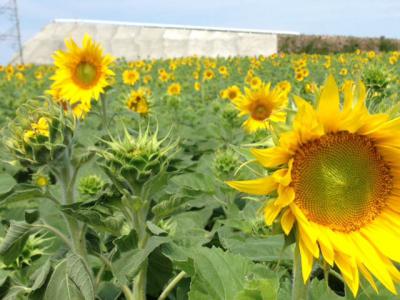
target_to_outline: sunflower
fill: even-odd
[[[391,292],[396,293],[395,283],[400,282],[400,273],[393,262],[400,262],[400,165],[399,158],[400,152],[400,118],[391,119],[385,114],[370,114],[365,105],[366,91],[363,84],[346,85],[343,104],[340,109],[340,94],[334,78],[330,76],[321,91],[317,109],[301,98],[295,97],[298,112],[294,120],[293,129],[281,135],[277,146],[269,149],[253,149],[252,153],[264,167],[275,169],[270,176],[253,180],[227,182],[232,187],[243,192],[260,195],[276,194],[264,207],[265,223],[270,226],[279,215],[284,234],[289,234],[295,223],[302,265],[302,274],[304,282],[309,279],[314,259],[321,258],[328,264],[339,269],[344,280],[354,295],[357,294],[361,274],[377,292],[374,276]]]
[[[227,77],[229,76],[229,72],[226,66],[220,66],[218,70],[219,72],[222,76]]]
[[[123,76],[123,80],[124,84],[131,85],[133,85],[139,80],[140,76],[139,72],[135,70],[125,70],[122,75]]]
[[[203,80],[206,81],[212,80],[215,76],[215,73],[210,69],[209,69],[205,71],[203,75]]]
[[[36,123],[32,123],[31,125],[31,129],[25,131],[24,134],[24,141],[28,144],[30,140],[35,137],[42,136],[48,138],[50,133],[49,132],[49,122],[45,117],[41,117]]]
[[[149,111],[149,109],[147,99],[147,94],[146,90],[145,90],[141,88],[141,89],[131,91],[127,101],[127,106],[130,110],[138,113],[142,115],[146,115]]]
[[[115,75],[109,68],[110,64],[114,61],[110,55],[103,55],[103,51],[100,45],[96,43],[87,35],[85,35],[82,44],[82,48],[79,48],[75,42],[71,39],[66,41],[67,52],[59,50],[53,55],[56,71],[54,75],[51,79],[54,80],[54,87],[60,89],[61,96],[72,104],[80,101],[88,103],[93,99],[98,100],[101,93],[103,93],[105,87],[109,85],[108,81],[108,77]]]
[[[225,99],[233,100],[237,98],[237,97],[241,95],[241,92],[239,87],[235,85],[231,86],[222,91],[222,98]]]
[[[167,94],[171,96],[178,95],[180,95],[181,91],[181,85],[178,83],[174,83],[172,84],[168,87]]]
[[[245,93],[238,96],[232,100],[232,102],[240,112],[239,116],[249,115],[249,118],[245,121],[243,125],[248,132],[254,132],[260,129],[270,129],[270,122],[284,122],[286,118],[286,113],[284,110],[287,104],[287,94],[277,87],[271,90],[271,85],[262,83],[257,90],[252,90],[248,88],[245,88]]]
[[[256,89],[260,88],[262,84],[262,80],[258,77],[256,76],[252,78],[251,78],[250,82],[250,86],[252,89]]]
[[[71,110],[73,115],[78,119],[84,119],[91,109],[91,103],[89,102],[82,102],[80,101],[70,105],[67,104],[69,103],[62,98],[60,88],[56,88],[53,83],[50,89],[45,92],[46,94],[50,95],[52,100],[57,103],[62,107],[65,112],[69,110],[70,109]]]
[[[195,91],[199,92],[201,89],[201,85],[197,80],[194,84],[194,87]]]

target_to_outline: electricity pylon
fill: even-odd
[[[0,16],[8,17],[8,19],[11,24],[10,29],[0,32],[0,42],[7,42],[11,44],[14,49],[18,51],[19,63],[23,64],[24,62],[23,55],[22,42],[20,28],[20,22],[18,12],[17,0],[8,0],[0,2]]]

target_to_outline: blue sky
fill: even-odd
[[[55,18],[68,18],[155,23],[243,28],[297,31],[308,34],[331,34],[365,36],[383,36],[400,38],[400,0],[257,0],[199,0],[195,1],[183,0],[73,0],[17,0],[20,14],[22,37],[23,41],[30,39],[48,23]],[[13,51],[11,44],[2,42],[0,46],[0,64],[4,64],[11,58]],[[0,33],[11,25],[5,15],[0,15]],[[7,0],[0,0],[0,5]]]

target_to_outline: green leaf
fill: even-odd
[[[257,295],[270,288],[277,290],[279,279],[277,274],[267,270],[265,266],[258,265],[243,257],[225,252],[218,248],[200,248],[195,252],[194,263],[196,272],[192,280],[191,289],[189,295],[189,300],[206,300],[211,299],[215,300],[248,299],[247,296],[256,293]],[[275,293],[273,300],[277,297]]]
[[[102,282],[99,284],[97,297],[101,300],[117,300],[119,297],[121,293],[121,290],[114,284],[110,282]]]
[[[166,285],[172,277],[172,264],[170,260],[161,253],[160,248],[158,248],[150,254],[148,260],[148,266],[147,289],[147,294],[156,298],[160,295]]]
[[[184,209],[185,203],[190,199],[182,197],[177,197],[174,195],[169,198],[169,199],[161,201],[161,202],[152,207],[152,211],[154,215],[161,219],[161,218],[165,218],[171,215]]]
[[[14,186],[12,192],[0,197],[0,205],[4,206],[5,205],[10,205],[23,201],[30,201],[34,199],[43,198],[44,196],[43,192],[39,187],[29,184],[19,184]]]
[[[202,174],[196,173],[188,173],[180,175],[179,175],[172,178],[171,181],[172,183],[181,188],[182,188],[194,191],[202,192],[206,192],[210,193],[214,191],[215,187],[211,177]]]
[[[200,246],[205,244],[209,242],[215,234],[204,229],[208,222],[212,214],[213,209],[208,207],[203,209],[194,211],[186,212],[175,215],[171,218],[171,226],[175,229],[170,231],[170,237],[178,244],[185,247],[191,247]]]
[[[218,235],[222,245],[232,253],[239,254],[254,261],[276,261],[284,259],[289,260],[293,258],[289,247],[283,252],[285,241],[283,235],[273,235],[266,237],[252,237],[241,232],[236,232],[225,226],[218,230]]]
[[[94,289],[94,285],[90,274],[90,270],[89,270],[81,257],[73,253],[69,253],[67,256],[67,272],[69,277],[75,284],[81,292],[85,300],[94,299],[95,297]]]
[[[310,293],[310,297],[309,295],[310,300],[318,300],[322,299],[327,300],[343,300],[343,297],[341,297],[337,295],[329,288],[324,280],[320,281],[316,279],[311,281],[311,283],[309,287]]]
[[[276,300],[278,296],[279,283],[277,280],[265,279],[256,279],[258,280],[253,280],[245,284],[245,289],[240,292],[236,297],[235,300]]]
[[[69,277],[67,271],[67,262],[65,258],[56,266],[54,271],[50,279],[44,296],[44,300],[84,300],[83,296],[80,292],[78,288],[74,283]]]
[[[17,183],[15,179],[10,175],[6,173],[1,173],[0,176],[0,194],[4,194],[7,193],[12,190]]]
[[[51,264],[50,260],[47,260],[44,265],[39,268],[32,274],[32,278],[34,279],[34,282],[31,288],[33,291],[38,289],[42,287],[46,280],[48,275],[50,272],[51,268]]]
[[[68,253],[67,257],[57,265],[50,279],[44,296],[44,300],[95,300],[94,287],[90,273],[82,259],[74,253]]]
[[[11,274],[11,271],[0,269],[0,287],[4,285],[4,284],[7,280]]]
[[[118,281],[122,284],[127,284],[139,271],[142,264],[153,251],[162,244],[166,243],[170,240],[165,237],[161,237],[151,236],[143,249],[135,249],[121,253],[120,257],[112,263],[113,268],[113,272]]]
[[[90,202],[79,203],[63,206],[62,209],[63,212],[81,221],[90,225],[96,229],[103,232],[109,232],[115,235],[120,235],[120,231],[122,226],[122,219],[114,215],[111,209],[107,207],[103,206],[95,201]]]
[[[3,258],[5,264],[9,264],[13,262],[20,254],[23,248],[28,237],[28,234],[32,226],[24,222],[11,221],[11,223],[6,235],[0,247],[0,254]]]
[[[15,286],[11,287],[7,294],[4,298],[1,299],[5,300],[20,300],[22,295],[23,295],[30,292],[30,289],[23,286]]]

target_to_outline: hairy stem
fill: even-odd
[[[128,286],[124,285],[121,287],[124,295],[126,299],[127,300],[136,300],[132,294],[132,293],[129,288]]]
[[[158,299],[159,300],[165,300],[168,296],[174,289],[179,282],[187,275],[186,272],[182,271],[166,286],[166,287],[161,294]]]

